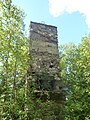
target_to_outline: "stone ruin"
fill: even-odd
[[[46,98],[44,97],[46,100],[47,98],[46,92],[47,94],[48,92],[50,100],[54,100],[58,102],[63,102],[65,98],[63,92],[63,83],[59,76],[60,72],[59,63],[59,59],[58,42],[57,27],[51,25],[47,25],[42,23],[31,22],[30,25],[30,36],[29,47],[29,51],[31,56],[32,62],[30,64],[31,73],[33,80],[34,78],[36,90],[36,94],[39,98],[43,90],[43,95],[46,95]]]

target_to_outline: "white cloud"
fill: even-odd
[[[83,14],[84,16],[85,14],[86,19],[86,23],[88,26],[89,29],[90,27],[90,0],[49,0],[50,10],[50,14],[55,17],[57,17],[63,14],[65,11],[69,13],[69,14],[77,11]]]

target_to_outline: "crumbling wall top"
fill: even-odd
[[[42,40],[50,42],[56,42],[57,43],[58,42],[57,35],[57,27],[55,26],[45,24],[41,23],[33,22],[31,20],[30,25],[30,38],[34,40]]]

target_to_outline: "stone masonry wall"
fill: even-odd
[[[32,60],[33,62],[31,66],[32,66],[32,75],[35,79],[36,83],[36,87],[38,90],[42,90],[49,91],[50,93],[51,99],[63,100],[61,99],[63,99],[62,86],[63,88],[62,82],[59,77],[59,59],[58,46],[57,31],[57,27],[40,23],[32,22],[30,24],[30,42],[29,47],[30,55],[32,56]],[[53,98],[53,95],[56,96],[56,98]]]

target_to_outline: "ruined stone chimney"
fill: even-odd
[[[62,102],[64,100],[63,89],[63,83],[60,79],[59,74],[60,74],[59,65],[59,59],[58,42],[57,27],[51,25],[47,25],[42,23],[31,22],[30,25],[30,33],[29,50],[30,54],[32,58],[31,68],[31,72],[32,76],[33,77],[35,81],[36,89],[37,93],[41,93],[43,91],[45,93],[49,92],[48,93],[49,95],[51,100],[56,100],[54,101]]]

